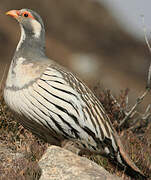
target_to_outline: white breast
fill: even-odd
[[[6,83],[7,88],[8,87],[15,87],[20,89],[21,88],[22,88],[32,82],[39,77],[40,77],[41,73],[39,72],[41,72],[40,68],[42,67],[38,66],[34,65],[36,64],[30,63],[23,63],[27,60],[26,59],[22,58],[22,57],[18,59],[15,66],[13,68],[13,64],[11,64],[8,75]]]

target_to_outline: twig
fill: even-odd
[[[138,117],[133,121],[133,125],[129,128],[129,130],[134,131],[137,129],[147,126],[147,125],[149,122],[149,117],[151,117],[151,111],[150,113],[151,108],[151,104],[149,104],[146,109],[144,114],[140,115],[140,117]],[[145,124],[143,126],[143,121],[141,120],[145,120]],[[140,122],[137,126],[136,124],[140,121]]]
[[[151,89],[151,62],[150,64],[147,78],[146,86],[146,90],[141,96],[137,98],[137,100],[135,104],[128,113],[125,113],[125,115],[124,119],[120,122],[119,127],[120,128],[122,127],[127,120],[128,119],[129,119],[132,114],[135,110],[138,105],[142,102],[144,98],[148,93]],[[144,17],[142,14],[141,18],[142,16],[143,25],[144,35],[145,41],[149,50],[150,54],[151,52],[151,47],[148,40],[146,33],[146,27],[144,21]]]
[[[147,37],[146,28],[144,21],[144,15],[141,15],[142,18],[143,28],[145,41],[149,50],[150,54],[151,52],[151,47]],[[151,62],[150,64],[148,74],[147,84],[146,87],[147,89],[151,89]]]
[[[148,74],[147,83],[146,88],[150,90],[151,90],[151,62],[150,64]]]
[[[4,70],[0,83],[0,90],[2,87],[2,83],[4,79],[6,73],[7,65],[6,63]]]
[[[143,114],[142,119],[147,119],[150,115],[151,117],[151,104],[149,104],[146,109],[145,113]]]
[[[147,88],[146,91],[139,97],[137,99],[135,104],[128,113],[125,113],[125,115],[124,119],[120,122],[119,127],[120,129],[123,125],[127,120],[128,119],[129,119],[132,114],[136,109],[139,104],[143,101],[144,97],[148,94],[149,90]]]
[[[142,19],[143,28],[145,41],[147,45],[150,52],[151,54],[151,47],[148,40],[147,36],[145,23],[144,19],[144,15],[141,15]]]
[[[118,108],[119,108],[120,112],[124,112],[124,111],[121,107],[121,106],[116,99],[111,93],[110,96],[112,99],[114,103],[114,105],[115,103]]]

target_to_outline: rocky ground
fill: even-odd
[[[91,161],[84,157],[80,157],[74,154],[73,153],[58,147],[52,146],[47,149],[47,150],[40,161],[39,160],[39,165],[42,170],[40,180],[67,180],[71,179],[74,180],[122,180],[122,179],[114,175],[109,174],[104,168]]]

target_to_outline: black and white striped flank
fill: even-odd
[[[7,94],[8,103],[14,110],[23,115],[36,122],[41,125],[51,129],[56,135],[60,134],[66,139],[77,139],[83,143],[83,146],[87,148],[92,151],[96,151],[105,150],[107,154],[110,153],[111,150],[117,152],[118,150],[111,123],[106,114],[101,104],[89,89],[79,80],[71,73],[63,71],[61,68],[52,67],[48,67],[45,71],[40,78],[31,85],[17,90],[9,89]],[[16,99],[16,104],[11,103],[15,102],[12,98]]]

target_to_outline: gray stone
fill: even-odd
[[[121,178],[115,176],[108,173],[104,168],[89,160],[87,158],[81,157],[69,151],[59,147],[53,146],[49,147],[48,148],[45,154],[44,154],[39,162],[39,165],[42,170],[42,174],[40,178],[40,180],[121,180]]]

